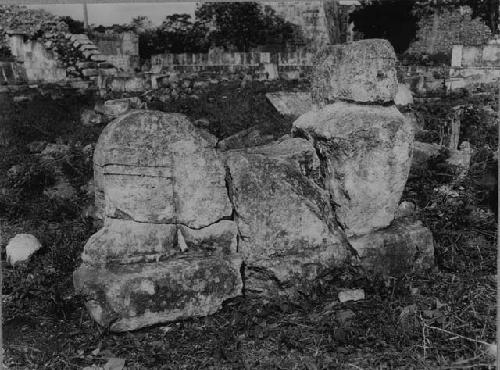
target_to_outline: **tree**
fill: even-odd
[[[362,32],[366,38],[383,38],[389,40],[397,53],[401,53],[405,51],[416,36],[418,17],[414,11],[415,0],[385,0],[383,1],[377,1],[366,5],[354,11],[351,15],[351,19],[355,25],[355,30]]]
[[[147,30],[139,34],[139,53],[142,59],[150,58],[152,55],[165,53],[202,52],[206,52],[209,46],[207,38],[208,28],[199,21],[193,22],[189,14],[175,14],[166,17],[162,24],[156,28]]]
[[[82,21],[76,20],[72,18],[69,16],[64,16],[60,17],[60,20],[68,25],[68,29],[70,33],[77,34],[85,33],[84,32],[84,24]]]
[[[415,2],[415,14],[420,18],[425,15],[434,14],[436,10],[444,10],[442,9],[451,10],[463,6],[468,6],[473,10],[472,17],[474,18],[478,17],[482,19],[486,25],[490,28],[493,33],[498,33],[499,15],[500,0],[421,0]]]
[[[152,21],[146,16],[138,16],[133,18],[130,24],[131,28],[137,33],[139,34],[146,31],[150,30],[154,28]]]
[[[276,44],[297,43],[301,37],[297,27],[277,16],[272,8],[268,7],[263,8],[260,4],[253,2],[232,2],[230,3],[205,3],[195,12],[196,20],[207,26],[209,30],[209,40],[212,45],[222,47],[226,49],[236,49],[240,51],[247,51],[258,46],[269,44]]]

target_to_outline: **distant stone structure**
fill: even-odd
[[[119,69],[125,71],[134,71],[134,69],[139,67],[140,62],[139,55],[139,36],[133,32],[111,33],[99,33],[91,33],[90,38],[94,43],[101,54],[105,57],[105,61],[110,63]]]
[[[330,43],[328,29],[335,20],[329,18],[325,10],[329,5],[332,0],[313,0],[311,1],[266,1],[264,5],[269,6],[276,11],[277,15],[282,17],[287,21],[300,27],[306,40],[306,45],[312,49],[316,50],[325,45]],[[350,13],[364,1],[362,0],[338,0],[339,12],[339,17],[341,36],[341,42],[353,41],[353,25],[349,24],[348,18]]]
[[[416,37],[416,41],[411,44],[408,51],[411,54],[424,54],[431,55],[439,53],[451,55],[453,45],[478,46],[486,44],[492,37],[492,33],[489,27],[478,18],[472,19],[472,10],[468,7],[461,7],[460,9],[439,11],[437,26],[437,30],[433,30],[434,24],[434,17],[430,16],[421,20],[419,26]]]

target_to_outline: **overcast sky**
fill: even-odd
[[[126,3],[104,4],[88,4],[89,23],[97,25],[107,25],[127,23],[134,17],[140,15],[148,16],[155,24],[160,24],[167,15],[178,13],[187,13],[194,16],[195,2],[184,2],[180,3]],[[75,19],[83,20],[83,4],[59,4],[57,5],[31,5],[30,8],[42,8],[56,15],[65,16],[70,16]]]

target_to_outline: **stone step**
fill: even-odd
[[[93,61],[99,62],[103,62],[107,60],[106,59],[103,55],[99,54],[95,54],[91,55],[89,59]]]
[[[96,62],[87,61],[83,61],[81,62],[77,62],[76,65],[77,68],[82,69],[97,68],[98,66]]]
[[[86,50],[82,52],[83,56],[87,59],[91,59],[92,54],[93,55],[100,54],[98,50],[92,49],[90,50]]]
[[[96,45],[94,44],[83,44],[78,47],[79,50],[83,52],[83,51],[90,50],[96,50],[98,49]]]
[[[97,69],[83,69],[81,72],[84,77],[89,77],[98,76],[99,72]]]

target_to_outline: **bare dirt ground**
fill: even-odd
[[[488,209],[488,192],[480,181],[487,172],[498,134],[482,126],[481,118],[472,110],[463,126],[471,128],[463,133],[476,148],[469,174],[461,181],[451,184],[453,176],[440,157],[435,158],[427,169],[411,174],[403,198],[417,203],[419,217],[433,231],[436,243],[436,269],[425,274],[413,274],[385,279],[367,279],[354,270],[338,275],[327,275],[297,301],[280,300],[269,302],[243,297],[228,302],[222,311],[210,317],[182,321],[125,334],[110,333],[93,322],[84,308],[82,298],[73,294],[71,274],[78,264],[83,245],[98,226],[81,212],[93,201],[91,195],[83,187],[92,177],[92,161],[82,148],[97,141],[102,126],[84,127],[79,122],[81,108],[94,106],[93,98],[58,93],[58,97],[36,96],[30,101],[13,102],[13,96],[0,96],[0,120],[11,142],[0,151],[0,217],[2,254],[9,238],[20,232],[33,233],[44,246],[25,267],[12,268],[3,263],[3,297],[5,365],[13,369],[75,369],[87,366],[104,366],[112,358],[124,359],[127,369],[435,369],[493,368],[493,358],[487,354],[487,344],[495,341],[497,220]],[[291,117],[281,117],[265,100],[265,91],[299,86],[276,86],[256,83],[244,89],[229,85],[216,87],[195,99],[186,98],[175,102],[150,104],[155,108],[185,113],[194,119],[207,118],[210,122],[209,130],[221,138],[255,125],[277,137],[287,132],[292,124]],[[448,107],[466,100],[478,108],[494,103],[493,99],[473,99],[461,97],[449,97],[438,102],[416,104],[415,109],[429,132],[428,141],[437,139]],[[44,161],[29,151],[26,145],[36,140],[70,145],[70,151],[56,161]],[[78,194],[67,200],[48,198],[43,191],[54,183],[56,168],[60,168]],[[337,297],[339,282],[345,287],[364,288],[366,295],[364,301],[339,303]],[[457,195],[451,198],[433,190],[443,184],[451,186]]]

